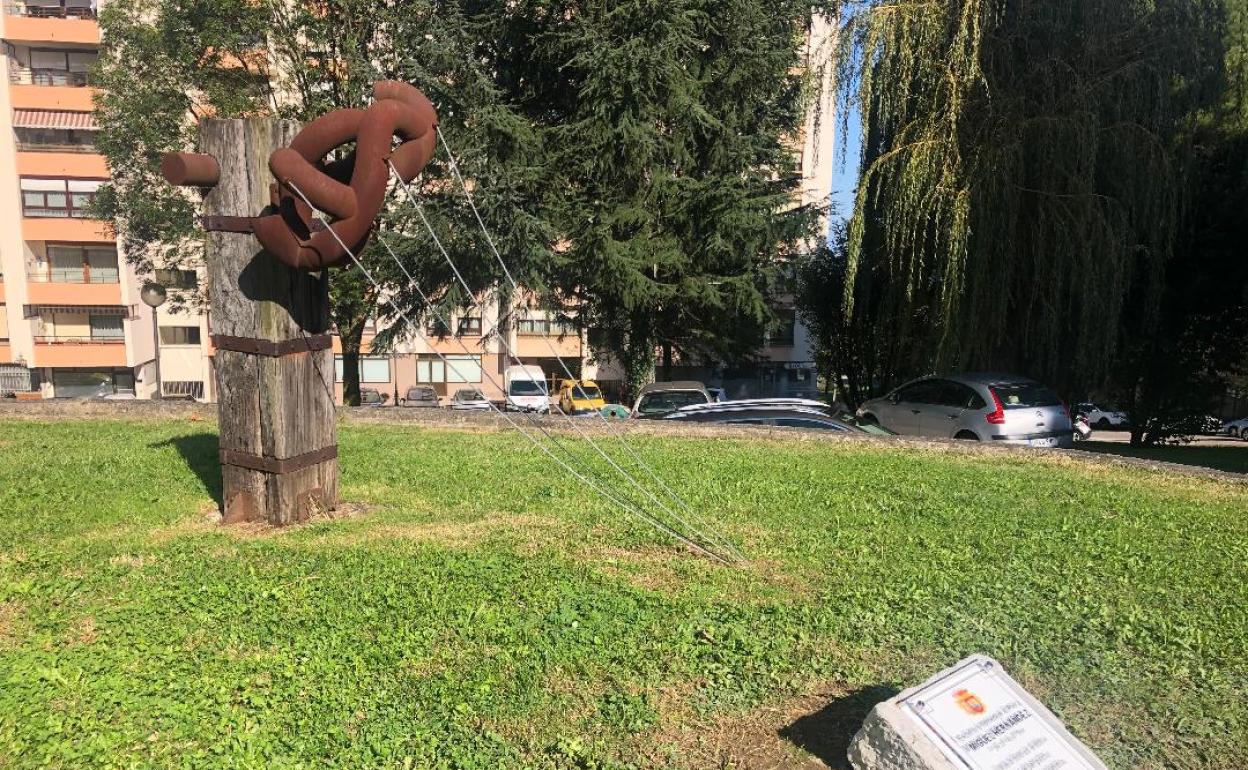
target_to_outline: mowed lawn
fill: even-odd
[[[596,500],[515,434],[351,425],[342,428],[343,493],[351,515],[284,531],[216,527],[215,427],[209,422],[0,422],[0,768],[424,768],[817,767],[816,759],[844,768],[844,747],[872,703],[975,651],[997,656],[1114,769],[1248,768],[1248,486],[1053,457],[935,451],[872,443],[637,437],[632,442],[751,561],[730,569],[683,551]]]

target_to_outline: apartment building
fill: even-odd
[[[200,269],[158,270],[155,275],[136,275],[104,222],[91,219],[87,209],[109,170],[94,146],[93,92],[89,74],[100,47],[96,0],[19,0],[5,3],[0,19],[0,288],[0,393],[19,390],[46,398],[100,396],[151,398],[161,381],[161,395],[213,400],[212,352]],[[463,387],[478,388],[491,398],[501,399],[502,371],[515,360],[541,366],[551,378],[562,376],[564,364],[581,375],[614,382],[618,372],[588,349],[584,334],[538,310],[516,313],[501,342],[495,334],[499,309],[491,300],[452,321],[454,331],[431,324],[419,335],[410,334],[390,353],[373,352],[374,329],[365,333],[361,384],[400,401],[412,386],[430,384],[446,397]],[[728,388],[732,395],[806,394],[815,391],[813,353],[788,295],[775,298],[777,313],[787,321],[760,352],[760,362],[734,368],[730,365],[680,366],[680,374]],[[801,155],[804,186],[800,202],[826,201],[831,185],[831,68],[820,90],[820,110],[813,110],[793,149]],[[836,25],[824,21],[808,39],[807,67],[830,62]],[[153,279],[184,300],[152,310],[139,298],[142,285]],[[341,358],[337,390],[341,398]]]
[[[517,363],[539,366],[552,378],[564,377],[563,366],[567,366],[574,374],[591,378],[597,375],[583,334],[573,325],[557,321],[549,312],[533,309],[514,312],[509,327],[500,331],[498,302],[491,297],[483,297],[476,307],[447,319],[449,325],[427,318],[419,333],[406,330],[403,340],[387,353],[372,351],[377,328],[371,325],[365,329],[360,367],[361,386],[388,395],[390,404],[405,399],[408,389],[420,385],[432,386],[440,396],[450,398],[459,389],[476,389],[493,401],[503,401],[504,369]],[[341,402],[343,373],[340,341],[335,339],[335,350],[337,354],[336,395]]]
[[[45,397],[112,396],[150,398],[156,391],[156,336],[161,337],[161,371],[165,395],[211,395],[206,323],[202,313],[173,313],[175,302],[155,312],[139,299],[143,282],[154,277],[135,275],[105,223],[89,217],[89,205],[109,174],[104,158],[95,149],[94,95],[89,73],[98,55],[100,39],[96,0],[20,0],[6,3],[0,16],[0,257],[0,391],[30,392]],[[179,270],[156,275],[175,289],[194,289],[199,280],[196,271]]]

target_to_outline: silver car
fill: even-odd
[[[1073,445],[1073,427],[1069,413],[1062,401],[1045,386],[1024,377],[989,374],[960,374],[941,378],[930,377],[910,382],[882,398],[865,402],[858,411],[858,416],[902,435],[958,439],[1044,447],[1069,447]]]

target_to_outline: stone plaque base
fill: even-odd
[[[985,656],[975,655],[889,700],[875,706],[850,746],[848,757],[855,770],[1107,770],[1105,765],[1066,729],[1061,721],[1003,670],[999,663]]]

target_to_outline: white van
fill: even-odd
[[[548,389],[544,372],[539,366],[511,366],[506,369],[504,375],[506,394],[506,408],[511,411],[520,411],[548,413],[550,408]]]

